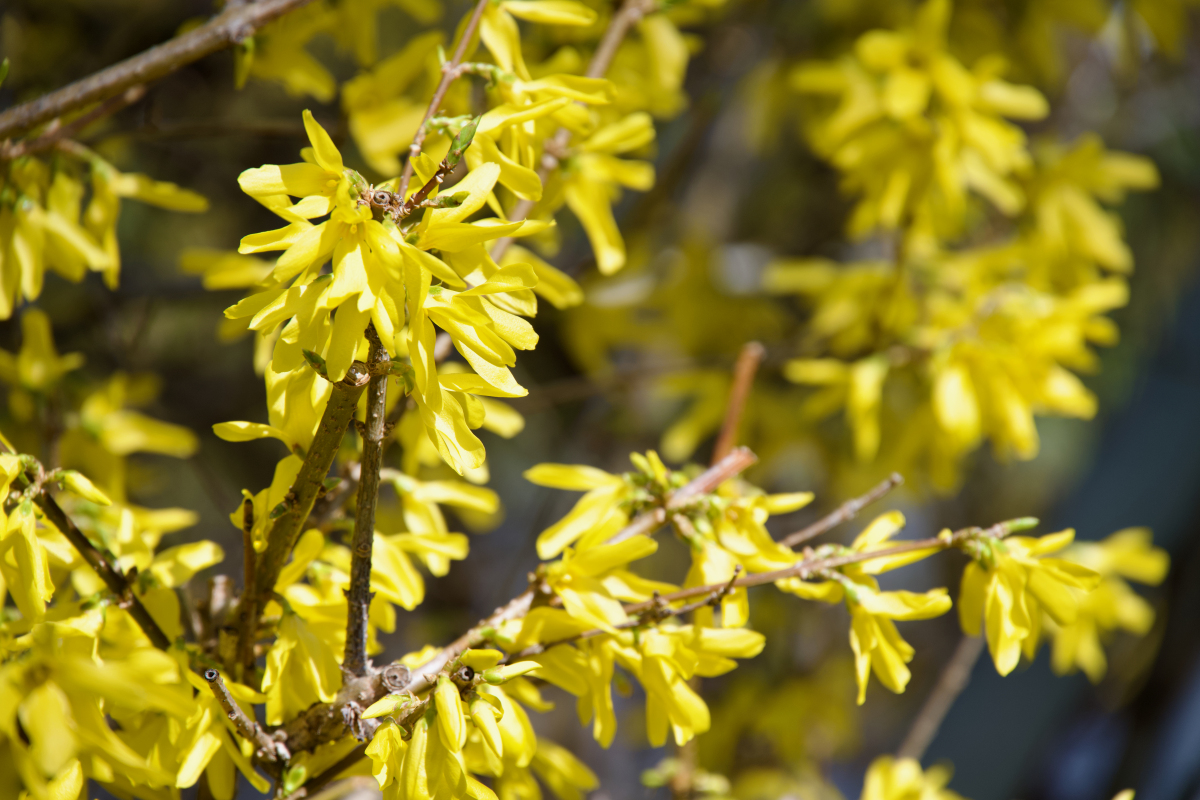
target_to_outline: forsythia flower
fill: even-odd
[[[1040,640],[1043,610],[1057,625],[1070,625],[1077,617],[1081,595],[1072,590],[1090,591],[1099,583],[1099,575],[1093,570],[1063,558],[1047,558],[1049,554],[1062,550],[1074,540],[1074,530],[1067,530],[1038,538],[1015,536],[1002,539],[982,537],[975,540],[974,560],[965,568],[960,591],[958,614],[963,631],[969,635],[980,636],[982,623],[986,623],[986,637],[997,671],[1005,676],[1015,668],[1023,651],[1032,660]]]
[[[703,628],[688,625],[648,630],[637,641],[628,633],[620,635],[614,654],[617,662],[639,679],[647,694],[646,722],[648,738],[653,746],[662,746],[670,730],[677,744],[682,745],[695,736],[708,730],[711,720],[707,705],[687,684],[694,675],[710,677],[726,673],[736,666],[732,658],[748,658],[758,655],[765,643],[765,636],[745,629]]]
[[[814,149],[831,160],[844,174],[844,187],[862,195],[849,224],[850,233],[861,237],[876,228],[894,229],[911,218],[914,234],[923,239],[957,232],[963,220],[967,190],[979,192],[1009,216],[1021,211],[1025,198],[1014,179],[1031,165],[1022,130],[1003,119],[1041,119],[1049,110],[1045,99],[1037,90],[1001,81],[995,60],[981,60],[972,72],[946,51],[946,29],[951,10],[949,0],[928,0],[919,8],[912,30],[901,32],[878,30],[863,35],[855,44],[854,54],[834,63],[804,63],[793,73],[793,86],[801,92],[836,99],[836,107],[813,124],[810,131]]]
[[[331,702],[341,686],[342,679],[340,667],[329,644],[315,635],[300,616],[285,609],[279,627],[277,638],[267,655],[267,664],[262,686],[266,699],[266,719],[268,724],[277,725],[292,718],[316,702]]]
[[[201,212],[207,210],[207,201],[201,196],[170,183],[155,181],[142,174],[122,173],[97,154],[74,142],[69,149],[51,165],[33,155],[0,162],[0,277],[0,319],[8,319],[22,300],[36,300],[41,293],[47,268],[74,282],[80,282],[89,270],[101,272],[109,288],[116,288],[120,267],[116,230],[122,197],[181,212]],[[90,187],[90,198],[85,208],[82,202]]]
[[[1050,618],[1045,626],[1053,641],[1051,664],[1057,674],[1065,674],[1077,669],[1083,670],[1094,684],[1102,678],[1108,666],[1102,645],[1113,630],[1122,629],[1139,636],[1147,634],[1156,619],[1153,607],[1130,587],[1125,578],[1149,585],[1158,585],[1165,578],[1169,565],[1169,557],[1165,551],[1151,545],[1151,532],[1144,528],[1130,528],[1115,533],[1100,542],[1075,542],[1062,557],[1094,570],[1100,577],[1100,583],[1095,589],[1085,593],[1078,589],[1071,590],[1079,599],[1075,620],[1061,625]]]
[[[884,686],[895,693],[903,693],[911,676],[907,664],[914,656],[913,648],[898,634],[893,619],[902,621],[928,619],[943,614],[951,608],[951,602],[943,587],[923,593],[904,591],[881,591],[873,576],[932,555],[935,549],[925,549],[848,565],[838,573],[831,572],[821,583],[810,583],[797,578],[790,578],[777,582],[779,588],[804,598],[833,603],[844,600],[851,615],[850,643],[855,655],[855,670],[858,687],[857,703],[865,703],[867,683],[872,670]],[[862,553],[888,548],[890,538],[904,526],[904,517],[898,512],[889,512],[873,521],[852,543],[849,551]]]
[[[627,524],[629,517],[625,505],[633,495],[633,488],[620,476],[611,474],[599,469],[582,465],[540,464],[524,472],[525,479],[537,485],[566,490],[586,492],[569,513],[539,535],[537,542],[538,556],[544,559],[552,558],[587,535],[577,546],[583,549],[606,540]]]
[[[963,800],[958,794],[946,788],[951,776],[950,770],[944,766],[935,766],[924,772],[918,760],[910,758],[895,759],[889,756],[883,756],[873,761],[867,771],[860,800]]]

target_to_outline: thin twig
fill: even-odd
[[[971,537],[985,536],[999,538],[1008,535],[1014,522],[1025,522],[1021,520],[1001,522],[986,529],[975,527],[964,528],[948,536],[906,541],[893,547],[872,551],[847,553],[833,556],[814,556],[806,558],[791,567],[751,575],[733,581],[730,585],[735,588],[745,588],[762,585],[793,577],[808,578],[825,570],[925,549],[934,550],[944,550],[956,547]],[[657,600],[662,603],[688,599],[710,593],[726,584],[718,583],[683,589],[660,596]],[[637,613],[650,607],[654,600],[625,606],[626,613]]]
[[[260,612],[271,598],[275,583],[316,500],[342,441],[345,432],[356,410],[358,400],[367,386],[370,376],[367,366],[355,361],[348,370],[344,379],[335,383],[316,433],[299,471],[281,506],[271,512],[276,518],[267,536],[267,546],[258,562],[256,589]]]
[[[256,554],[253,543],[254,510],[252,500],[246,499],[243,503],[243,529],[244,577],[243,590],[239,610],[240,615],[235,668],[234,673],[243,684],[258,686],[254,648],[257,631],[258,604],[255,590]]]
[[[372,374],[367,391],[366,419],[362,432],[363,443],[351,555],[350,585],[347,591],[347,635],[342,666],[354,676],[366,676],[368,664],[366,656],[369,608],[373,595],[370,589],[375,520],[385,427],[388,374],[381,367],[391,360],[372,323],[365,331],[370,344],[368,367]]]
[[[892,473],[889,477],[863,495],[845,502],[834,511],[806,527],[781,539],[780,544],[793,547],[825,533],[837,526],[851,520],[864,508],[885,496],[905,481],[899,473]]]
[[[490,0],[478,0],[450,61],[442,65],[442,76],[410,145],[407,159],[398,186],[397,193],[402,199],[406,196],[408,187],[414,172],[416,157],[420,155],[424,141],[428,134],[428,123],[437,112],[450,87],[464,72],[459,67],[474,36],[483,12]]]
[[[137,84],[116,97],[111,98],[66,124],[50,126],[44,133],[33,139],[12,143],[8,139],[0,143],[0,160],[9,160],[52,148],[62,139],[70,139],[96,121],[103,117],[111,115],[143,98],[147,90],[143,84]]]
[[[0,137],[8,137],[81,107],[113,97],[135,85],[151,83],[211,53],[239,44],[263,26],[288,12],[308,4],[311,0],[258,0],[252,3],[228,4],[226,9],[199,27],[60,89],[0,113]]]
[[[657,0],[625,0],[621,8],[611,19],[589,63],[586,76],[590,78],[602,78],[607,72],[616,53],[629,30],[647,14],[652,12],[657,6]],[[543,155],[536,171],[543,186],[551,172],[558,168],[570,142],[570,131],[563,126],[545,144]],[[508,217],[510,221],[526,220],[536,205],[536,201],[521,199],[515,205]],[[511,236],[497,239],[490,252],[491,257],[498,263],[515,240]]]
[[[125,608],[142,629],[154,646],[164,651],[170,649],[171,641],[135,594],[129,577],[120,571],[115,556],[103,548],[95,545],[70,519],[56,501],[45,489],[41,487],[32,498],[49,520],[70,542],[116,596],[121,607]]]
[[[968,684],[973,669],[984,649],[985,639],[980,636],[964,636],[944,668],[933,691],[926,700],[897,752],[897,758],[912,758],[919,761],[924,755],[953,704]]]
[[[203,672],[203,677],[208,683],[212,692],[239,734],[255,745],[259,757],[270,761],[287,760],[291,757],[285,746],[268,735],[235,701],[224,682],[218,670],[209,668]]]
[[[716,463],[727,455],[736,444],[745,406],[751,390],[756,372],[765,354],[765,348],[758,342],[753,341],[744,344],[740,351],[736,362],[724,420],[713,450],[712,463]]]
[[[742,472],[757,462],[757,456],[748,448],[740,447],[735,449],[699,476],[672,494],[665,506],[641,513],[628,525],[608,540],[608,543],[616,543],[638,535],[648,535],[666,523],[671,513],[682,509],[696,498],[714,491],[720,484]]]

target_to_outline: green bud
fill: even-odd
[[[452,168],[457,165],[466,149],[470,146],[476,131],[480,118],[477,117],[464,125],[453,139],[450,149],[445,159],[446,164]]]
[[[523,661],[482,671],[482,677],[485,682],[492,685],[500,685],[514,678],[522,676],[542,667],[537,662],[529,661]]]
[[[307,770],[305,766],[301,765],[292,768],[285,773],[282,783],[282,787],[284,794],[288,794],[294,791],[305,783],[307,776]]]
[[[322,377],[328,380],[328,374],[326,361],[323,357],[311,350],[304,349],[302,352],[307,363]]]
[[[0,83],[1,85],[7,76],[9,69],[9,59],[5,58],[0,64]]]
[[[1038,526],[1040,522],[1039,518],[1031,517],[1023,517],[1006,521],[1002,524],[1007,534],[1015,533],[1032,529]]]
[[[440,195],[428,206],[434,208],[455,208],[462,205],[465,200],[469,198],[470,193],[465,191],[461,191],[448,195]]]

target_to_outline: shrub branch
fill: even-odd
[[[367,386],[370,376],[367,366],[355,361],[341,381],[335,382],[316,434],[283,504],[270,512],[278,515],[267,536],[267,547],[259,559],[256,579],[256,591],[260,610],[265,607],[273,592],[275,583],[315,502],[356,409],[359,398]]]
[[[354,529],[351,546],[352,556],[349,587],[346,592],[348,610],[347,634],[342,667],[354,676],[366,676],[368,664],[366,654],[369,607],[373,596],[370,585],[375,520],[385,428],[388,375],[384,368],[391,358],[380,340],[372,324],[365,331],[370,344],[368,367],[372,373],[367,390],[366,419],[362,431],[363,444]]]
[[[87,105],[109,99],[135,86],[148,84],[212,53],[239,44],[263,26],[288,12],[308,4],[312,0],[258,0],[247,3],[228,3],[226,9],[199,27],[60,89],[0,113],[0,137],[8,137]]]

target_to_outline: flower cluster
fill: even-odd
[[[76,142],[62,142],[54,158],[45,159],[37,155],[23,155],[10,160],[0,159],[0,319],[8,319],[23,302],[35,300],[41,295],[47,270],[78,283],[90,272],[99,272],[110,289],[118,285],[121,264],[116,231],[122,199],[133,199],[170,210],[193,213],[207,211],[206,198],[168,182],[155,181],[143,174],[122,173],[98,154]]]

